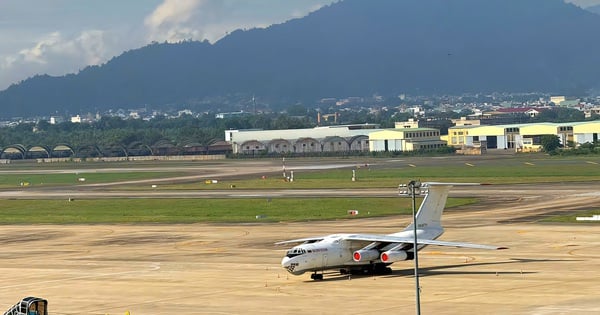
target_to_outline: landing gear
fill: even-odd
[[[346,270],[346,274],[347,273],[355,275],[387,275],[392,273],[392,269],[385,264],[378,263],[376,264],[366,265],[359,268],[354,269]]]
[[[374,274],[383,275],[391,274],[392,273],[392,269],[386,265],[384,264],[375,264],[373,270],[373,272]]]
[[[311,279],[314,280],[323,280],[323,274],[319,274],[315,271],[312,275],[311,273]]]
[[[340,269],[339,271],[341,275],[346,275],[350,273],[347,269]]]

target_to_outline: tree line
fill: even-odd
[[[125,119],[114,116],[105,116],[96,121],[88,123],[78,123],[66,122],[54,124],[41,120],[36,123],[22,123],[12,127],[0,128],[0,150],[9,146],[19,145],[27,149],[36,146],[51,148],[64,144],[75,150],[82,148],[107,148],[125,148],[141,147],[150,148],[157,145],[168,145],[173,147],[196,146],[208,146],[224,139],[224,130],[235,129],[257,129],[270,130],[312,128],[317,126],[317,111],[296,105],[290,107],[283,113],[248,114],[216,119],[214,114],[206,113],[198,116],[184,115],[174,119],[160,116],[147,120],[139,119]],[[370,123],[379,124],[381,128],[393,128],[396,121],[406,121],[411,115],[393,110],[372,111],[365,109],[351,111],[345,111],[340,114],[338,121],[321,121],[321,125],[342,124],[357,124]],[[583,120],[582,113],[574,110],[559,109],[555,112],[545,111],[539,116],[522,122],[537,122],[543,119],[547,121],[557,120],[566,121]],[[434,113],[434,117],[448,119],[465,115],[469,113],[464,111],[459,113],[449,112],[444,113],[440,112]],[[120,153],[122,149],[112,150]]]

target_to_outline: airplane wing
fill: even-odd
[[[326,236],[322,236],[318,237],[312,237],[296,239],[291,240],[281,241],[274,244],[276,245],[280,245],[293,243],[314,242],[320,241],[324,239],[325,237]]]
[[[353,241],[367,241],[372,242],[395,243],[404,243],[413,244],[415,239],[408,237],[399,237],[387,235],[361,234],[356,234],[343,237],[343,239]],[[481,249],[490,249],[494,250],[507,249],[506,247],[493,246],[487,245],[459,242],[454,242],[442,241],[426,239],[417,239],[417,243],[421,245],[432,245],[454,247],[470,248]]]

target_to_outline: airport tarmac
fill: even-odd
[[[0,311],[4,311],[25,296],[38,296],[48,299],[50,314],[123,314],[129,310],[133,315],[164,314],[348,314],[415,313],[415,289],[412,260],[392,264],[393,274],[383,276],[342,276],[335,272],[328,273],[323,281],[310,281],[310,275],[292,276],[278,265],[288,247],[272,244],[281,240],[334,233],[394,233],[410,223],[410,216],[367,218],[360,214],[352,220],[286,223],[154,225],[0,225]],[[545,216],[600,207],[600,194],[596,183],[479,186],[471,188],[457,187],[451,191],[451,196],[479,196],[482,202],[475,205],[448,209],[442,219],[447,231],[439,240],[479,243],[510,247],[506,250],[494,251],[430,246],[419,252],[422,314],[600,314],[600,274],[600,225],[591,223],[577,224],[550,224],[537,222]],[[125,190],[105,184],[100,186],[71,188],[1,190],[0,198],[41,199],[75,197],[105,198],[125,196],[149,198],[181,198],[244,197],[245,191],[178,192],[163,193]],[[280,170],[279,160],[268,164],[255,162],[225,167],[192,167],[197,173],[184,179],[221,175],[235,176]],[[310,195],[331,196],[395,196],[398,190],[367,189],[363,190],[283,190],[251,193],[277,197]],[[424,163],[456,163],[450,159],[423,159]],[[301,161],[304,165],[295,165],[289,160],[288,168],[310,168],[313,163]]]
[[[393,263],[393,274],[384,276],[342,276],[337,273],[326,274],[324,281],[311,281],[309,275],[291,276],[278,265],[287,248],[272,245],[277,241],[298,237],[347,232],[392,233],[407,225],[411,217],[400,216],[391,218],[369,218],[337,221],[264,224],[114,225],[67,225],[2,226],[0,230],[0,306],[7,309],[23,297],[31,295],[48,298],[50,314],[123,314],[126,310],[134,314],[369,314],[415,313],[415,289],[412,261]],[[596,224],[535,224],[535,218],[558,209],[566,211],[600,203],[598,194],[557,196],[552,189],[552,197],[507,198],[470,208],[450,209],[442,217],[447,232],[439,239],[506,246],[507,250],[496,251],[439,247],[428,247],[420,252],[421,312],[425,314],[600,314],[600,274],[600,227]],[[538,189],[540,196],[544,195],[543,186]]]

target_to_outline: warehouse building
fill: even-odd
[[[440,139],[440,132],[438,129],[430,128],[399,128],[393,129],[372,132],[369,135],[369,147],[371,152],[405,151],[432,150],[448,145]]]
[[[371,124],[356,124],[354,125],[342,125],[300,129],[272,130],[225,130],[225,140],[231,144],[233,153],[238,154],[281,153],[310,153],[333,152],[369,152],[369,133],[380,130],[379,125]]]
[[[556,135],[560,140],[561,144],[565,146],[572,145],[576,147],[585,143],[592,143],[598,141],[598,135],[600,132],[600,121],[592,121],[588,122],[550,123],[517,124],[486,126],[457,126],[449,128],[448,141],[448,145],[460,148],[482,148],[482,152],[486,149],[508,149],[520,152],[533,152],[541,150],[541,137],[544,135]]]
[[[440,140],[440,130],[432,128],[412,128],[380,129],[378,125],[366,124],[362,125],[350,125],[319,127],[308,129],[266,130],[226,130],[225,135],[226,141],[232,145],[233,154],[247,154],[252,155],[264,153],[297,153],[353,152],[400,151],[425,150],[446,146],[446,141]]]

